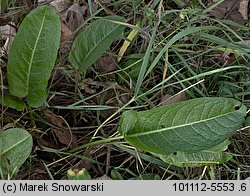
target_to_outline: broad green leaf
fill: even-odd
[[[18,111],[23,111],[25,107],[25,103],[21,100],[18,100],[11,96],[5,95],[3,97],[1,93],[0,95],[0,104],[4,106],[9,107],[13,109],[16,109]]]
[[[117,23],[126,21],[124,18],[116,16],[110,16],[103,18],[101,18],[92,23],[81,33],[78,36],[74,42],[71,51],[69,55],[69,61],[75,68],[79,69],[82,73],[100,57],[110,46],[114,40],[119,38],[123,31],[125,27]],[[111,21],[118,21],[115,23]]]
[[[229,139],[228,139],[223,142],[217,145],[212,147],[213,148],[208,149],[207,151],[219,152],[220,150],[220,152],[224,151],[229,147],[227,146],[231,144],[231,143]]]
[[[14,171],[18,172],[17,171],[29,156],[31,152],[33,143],[32,138],[32,136],[25,130],[18,128],[14,128],[1,132],[0,133],[0,139],[2,142],[2,147],[0,156],[1,160],[1,165],[0,165],[3,170],[3,173],[8,174],[13,172]]]
[[[223,164],[230,160],[233,156],[228,153],[222,151],[226,150],[230,142],[229,140],[225,140],[225,141],[207,150],[206,150],[199,152],[194,153],[178,152],[173,153],[169,155],[159,155],[160,158],[164,161],[170,164],[181,167],[194,167],[208,165]]]
[[[124,112],[121,117],[118,130],[126,140],[138,148],[153,153],[167,155],[171,153],[180,151],[189,153],[193,153],[208,149],[221,143],[233,134],[240,126],[244,120],[246,113],[246,107],[236,100],[228,98],[198,98],[157,108],[142,112],[128,111]]]
[[[32,107],[38,107],[42,105],[47,98],[46,89],[50,75],[55,63],[60,42],[60,22],[59,17],[50,6],[46,5],[37,8],[28,14],[24,19],[21,24],[11,47],[7,65],[9,89],[12,95],[20,97],[27,97],[28,104]]]
[[[232,157],[233,156],[226,152],[202,151],[201,152],[191,153],[190,154],[185,152],[176,152],[175,154],[171,154],[166,156],[162,155],[159,156],[162,160],[170,164],[181,167],[195,167],[209,165],[223,164],[230,160]]]

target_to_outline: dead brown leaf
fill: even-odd
[[[181,92],[179,93],[178,93],[174,95],[167,94],[161,98],[161,101],[159,105],[158,103],[158,106],[162,106],[170,104],[177,103],[183,101],[185,101],[187,99],[186,94],[185,92]]]
[[[72,4],[69,0],[53,0],[55,1],[51,1],[50,4],[56,11],[56,12],[60,14],[60,15],[64,13]]]
[[[226,19],[234,21],[240,24],[244,24],[246,22],[243,17],[240,11],[240,3],[243,1],[235,0],[225,0],[225,1],[221,3],[213,9],[212,8],[211,14],[217,18],[222,19]],[[218,0],[214,0],[214,3],[218,2],[216,1]],[[211,3],[210,5],[212,5]]]
[[[58,138],[59,142],[67,146],[67,148],[71,149],[77,146],[77,137],[74,135],[72,133],[68,124],[64,118],[55,114],[52,112],[48,110],[44,110],[44,115],[47,117],[47,121],[53,125],[52,130],[56,137]],[[67,128],[69,129],[65,129],[65,126],[69,127]]]
[[[44,166],[43,165],[38,163],[39,164],[31,164],[30,167],[26,167],[22,170],[18,172],[17,177],[16,175],[15,180],[23,180],[27,179],[32,180],[49,180],[49,176]]]
[[[45,148],[43,147],[54,149],[60,149],[60,147],[57,147],[59,146],[54,143],[55,142],[48,141],[45,139],[43,139],[43,138],[45,134],[39,135],[34,135],[33,133],[33,138],[36,142],[38,147],[39,146],[41,148]]]
[[[106,73],[116,70],[118,66],[116,61],[111,55],[105,54],[107,55],[104,55],[97,59],[97,61],[95,63],[95,69],[101,73]]]
[[[12,22],[11,25],[0,26],[0,32],[2,36],[1,39],[5,40],[4,43],[4,44],[0,49],[0,53],[1,55],[6,54],[8,54],[13,41],[16,34],[16,29],[13,27],[14,25]]]
[[[72,46],[73,42],[73,35],[69,40],[68,38],[72,35],[72,31],[68,28],[68,26],[63,23],[65,22],[61,22],[61,38],[60,42],[64,44],[61,45],[60,52],[63,54],[68,54],[68,53],[70,50]]]
[[[61,23],[61,43],[63,43],[68,37],[72,35],[72,31],[62,22]]]
[[[72,32],[76,30],[83,22],[84,20],[84,16],[87,10],[87,6],[80,6],[79,4],[75,3],[74,4],[70,6],[64,14],[62,14],[62,18],[65,23],[69,28]]]
[[[248,20],[248,10],[249,0],[243,0],[240,2],[239,11],[241,14],[244,20]]]

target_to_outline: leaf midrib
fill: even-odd
[[[34,56],[36,52],[36,49],[38,45],[39,39],[40,39],[42,30],[44,26],[46,16],[47,10],[46,8],[45,10],[42,21],[41,26],[39,30],[39,32],[37,38],[35,42],[34,49],[33,49],[30,61],[28,65],[29,66],[27,78],[27,82],[26,84],[27,88],[26,95],[30,94],[29,93],[30,85],[29,86],[30,82],[30,76],[33,62]]]
[[[7,153],[8,151],[22,143],[29,139],[30,137],[28,134],[27,137],[24,138],[18,142],[13,145],[12,145],[7,149],[6,150],[1,152],[3,154]]]
[[[153,130],[151,131],[138,133],[125,135],[125,138],[130,138],[137,137],[141,136],[148,135],[152,134],[166,131],[174,129],[183,127],[191,125],[194,125],[200,123],[204,123],[202,122],[213,120],[217,118],[229,115],[235,112],[236,112],[238,111],[234,111],[221,115],[210,118],[209,118],[202,120],[194,122],[184,124],[175,126],[168,127],[166,128]]]
[[[117,29],[122,25],[117,25],[117,27],[112,30],[109,34],[106,35],[108,36],[106,36],[102,39],[94,46],[83,60],[81,63],[82,64],[87,60],[85,59],[89,59],[88,58],[97,47],[100,43],[104,40]],[[81,68],[82,67],[78,68],[81,69]]]

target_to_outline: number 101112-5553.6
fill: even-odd
[[[243,191],[241,192],[247,191],[247,183],[242,182],[244,183],[225,182],[202,182],[192,183],[186,182],[188,183],[179,182],[181,183],[174,183],[173,185],[174,191],[181,192],[194,192],[213,191],[219,191],[224,192],[230,191],[228,192],[237,191]]]

